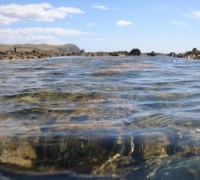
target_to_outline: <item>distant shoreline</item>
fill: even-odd
[[[139,56],[143,55],[150,56],[159,56],[159,55],[172,57],[177,58],[197,59],[200,59],[200,51],[199,51],[195,48],[194,47],[192,51],[188,51],[184,53],[180,53],[178,54],[171,52],[173,53],[168,54],[152,52],[148,53],[140,53],[142,52],[138,49],[132,49],[130,52],[126,51],[105,52],[84,52],[84,50],[80,50],[79,52],[69,52],[65,51],[61,52],[49,51],[39,51],[35,50],[31,51],[17,51],[17,49],[6,51],[0,51],[0,60],[8,60],[27,59],[36,59],[47,58],[63,56],[86,56],[90,57],[97,56]]]

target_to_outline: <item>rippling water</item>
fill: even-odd
[[[68,57],[34,60],[0,61],[0,179],[7,179],[86,179],[153,179],[157,180],[164,179],[200,179],[200,121],[199,117],[200,107],[200,70],[200,61],[161,57]]]

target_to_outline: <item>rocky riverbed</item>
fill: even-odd
[[[197,131],[184,127],[185,125],[192,124],[192,121],[186,121],[185,124],[181,125],[177,122],[171,125],[171,127],[164,130],[156,130],[158,127],[163,125],[164,120],[162,116],[157,115],[157,121],[151,122],[148,124],[142,122],[148,118],[144,117],[131,124],[114,124],[110,123],[82,124],[70,122],[64,126],[59,124],[54,124],[54,131],[52,128],[48,129],[37,128],[38,136],[34,136],[28,135],[24,137],[0,137],[0,144],[1,149],[0,154],[0,163],[9,166],[16,166],[22,170],[29,169],[33,169],[39,172],[56,172],[66,170],[78,173],[87,173],[95,175],[115,175],[116,177],[125,176],[129,171],[136,174],[142,170],[146,165],[146,173],[139,176],[146,178],[150,176],[154,177],[159,170],[161,169],[164,161],[164,166],[170,165],[173,161],[172,159],[177,159],[192,158],[200,156],[200,144],[199,146],[200,137],[196,135]],[[100,132],[100,129],[108,129],[119,136],[109,136],[98,134],[91,136],[90,132]],[[69,137],[57,134],[69,130],[84,134],[82,137],[72,133]],[[144,129],[146,126],[149,130],[145,132],[140,132],[140,129]],[[127,133],[128,130],[130,135],[122,135]],[[134,134],[130,133],[133,129],[135,132]],[[57,135],[52,135],[52,130]],[[134,127],[130,131],[129,127]]]

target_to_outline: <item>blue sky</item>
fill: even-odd
[[[130,0],[83,0],[56,0],[50,0],[46,1],[36,0],[1,0],[0,5],[0,44],[27,43],[37,43],[60,44],[73,43],[77,45],[82,49],[89,51],[110,51],[125,50],[129,51],[133,48],[139,48],[144,52],[154,51],[159,52],[182,52],[190,50],[194,47],[200,49],[200,39],[199,35],[200,25],[200,0],[143,0],[138,1]]]

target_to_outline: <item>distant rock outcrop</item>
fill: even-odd
[[[188,51],[184,53],[181,53],[177,54],[173,52],[172,52],[169,54],[168,55],[172,57],[182,58],[193,59],[200,59],[200,50],[199,52],[197,48],[193,48],[192,51]]]
[[[148,56],[157,56],[158,54],[153,51],[151,53],[147,53]]]
[[[79,54],[82,56],[127,56],[130,54],[126,51],[116,51],[114,52],[83,52]]]
[[[0,45],[0,51],[4,52],[9,50],[12,49],[16,48],[17,52],[29,52],[33,51],[42,52],[46,52],[51,51],[57,53],[79,53],[81,51],[76,45],[72,44],[56,45],[40,44],[16,44],[12,45]]]
[[[131,56],[140,56],[141,55],[141,51],[138,49],[132,49],[129,54]]]
[[[72,53],[80,53],[81,51],[76,45],[72,44],[64,44],[66,45],[59,46],[58,45],[56,50],[61,53],[67,53],[65,52]]]
[[[56,56],[68,56],[79,55],[81,54],[81,50],[75,45],[73,44],[57,45],[37,44],[18,44],[14,45],[0,45],[0,59],[27,59],[46,58]]]

